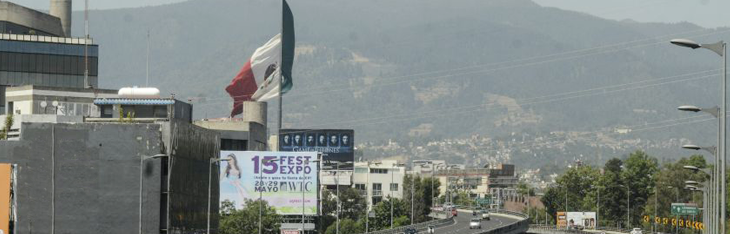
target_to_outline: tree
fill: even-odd
[[[14,122],[14,118],[12,114],[7,114],[9,115],[6,115],[4,126],[1,130],[0,128],[0,140],[5,140],[8,138],[8,134]]]
[[[655,211],[658,217],[671,217],[670,204],[674,202],[688,202],[697,201],[698,205],[702,207],[702,194],[684,190],[685,180],[693,180],[701,183],[708,179],[701,173],[695,173],[682,168],[687,165],[695,166],[699,168],[704,168],[708,167],[704,158],[700,155],[693,155],[688,158],[683,158],[674,163],[668,163],[663,165],[662,169],[655,174],[656,192],[652,191],[652,194],[649,199],[643,210],[643,215],[654,217]],[[660,224],[657,231],[668,232],[672,232],[675,230]],[[653,225],[645,224],[645,228],[649,228]]]
[[[263,209],[262,216],[262,233],[271,234],[278,234],[282,218],[276,212],[274,208],[268,205],[266,201],[262,201],[246,200],[243,208],[239,210],[235,208],[235,203],[228,201],[224,201],[221,210],[221,215],[219,229],[219,233],[224,234],[254,233],[258,233],[259,205],[262,205]]]
[[[629,155],[629,156],[624,162],[624,169],[621,173],[622,180],[624,181],[624,192],[628,188],[628,194],[631,207],[634,207],[633,212],[629,212],[630,216],[630,222],[627,227],[637,226],[641,225],[641,218],[644,205],[646,205],[649,197],[653,192],[655,184],[653,177],[654,177],[658,170],[658,162],[656,158],[650,156],[642,151],[638,150]],[[684,188],[684,185],[678,186],[678,188]]]
[[[341,219],[340,224],[340,230],[339,228],[340,233],[362,233],[365,231],[364,224],[362,221],[355,221],[351,219],[347,218],[345,219]],[[327,228],[325,234],[335,234],[336,232],[336,224],[333,223]]]
[[[431,189],[432,183],[435,191],[440,186],[440,182],[438,180],[430,178],[421,178],[418,176],[414,177],[410,175],[406,175],[403,184],[403,192],[404,200],[409,209],[408,210],[408,214],[410,219],[410,207],[412,203],[415,214],[414,221],[416,223],[427,221],[433,205]],[[411,202],[411,190],[414,189],[413,196],[414,202]],[[440,192],[434,191],[433,195],[438,196]]]
[[[395,224],[401,224],[401,222],[394,222],[399,219],[397,218],[404,217],[407,219],[410,224],[410,220],[408,214],[410,206],[405,204],[403,200],[395,198],[390,198],[380,202],[374,206],[373,210],[375,214],[375,218],[371,218],[369,223],[371,230],[379,230],[386,229],[390,228],[391,206],[391,202],[393,205],[393,221],[394,227],[398,226]]]
[[[359,191],[353,188],[348,188],[342,189],[341,187],[339,196],[341,203],[340,219],[342,224],[342,219],[358,220],[365,216],[365,211],[367,206],[365,198],[366,197],[360,196]],[[336,192],[325,190],[322,193],[322,213],[324,214],[322,218],[322,224],[325,228],[331,226],[336,220],[336,214],[337,201]]]
[[[600,201],[599,226],[616,226],[618,221],[625,220],[626,211],[626,207],[625,203],[627,194],[621,184],[623,184],[620,175],[620,166],[618,171],[606,169],[604,173],[597,182],[600,193]],[[609,164],[612,160],[608,160],[606,168],[610,168]]]
[[[556,219],[555,214],[560,211],[588,211],[593,210],[595,203],[591,201],[591,195],[596,187],[595,182],[600,178],[600,174],[598,170],[590,166],[578,166],[571,168],[556,179],[556,185],[548,189],[542,199],[541,199],[552,219]]]

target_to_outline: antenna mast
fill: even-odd
[[[88,66],[89,68],[88,57],[88,44],[89,36],[88,15],[88,0],[85,0],[85,8],[84,12],[85,24],[85,30],[84,51],[84,62],[85,66],[84,75],[84,88],[90,88],[88,76],[89,75],[89,71]]]
[[[149,60],[150,42],[150,37],[149,28],[147,31],[147,43],[146,60],[147,60],[146,65],[146,80],[145,87],[149,87]]]

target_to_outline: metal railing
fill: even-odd
[[[559,228],[554,225],[530,224],[528,232],[533,233],[548,233],[546,234],[555,233],[563,233],[586,234],[595,234],[596,232],[600,232],[629,233],[632,231],[624,228],[610,227],[599,227],[587,229],[573,229]],[[653,232],[644,230],[643,233],[649,234],[653,234]]]

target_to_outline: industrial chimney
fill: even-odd
[[[62,28],[65,35],[65,37],[71,37],[71,20],[72,4],[72,0],[50,0],[50,15],[60,18]]]

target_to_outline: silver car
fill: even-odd
[[[481,220],[478,218],[472,218],[469,224],[469,228],[472,229],[481,229]]]

